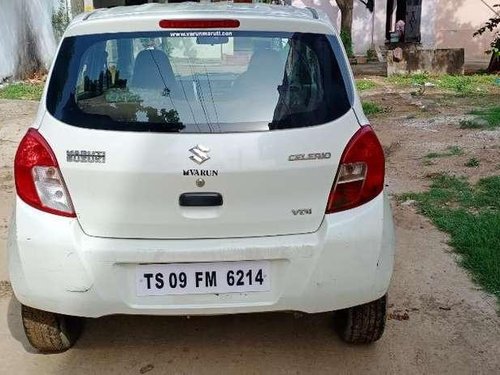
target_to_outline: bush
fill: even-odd
[[[469,76],[464,76],[446,75],[441,78],[440,86],[445,89],[453,91],[460,96],[465,96],[473,91],[473,79]]]
[[[340,34],[340,36],[347,54],[349,58],[354,56],[353,49],[352,37],[351,37],[350,33],[344,30],[342,30]]]
[[[470,158],[464,165],[467,167],[479,167],[480,165],[480,164],[479,160],[473,157],[474,158]]]
[[[366,116],[372,115],[384,112],[384,109],[382,108],[377,104],[373,102],[363,102],[362,104],[363,110]]]
[[[359,91],[364,91],[373,89],[377,87],[377,84],[371,80],[365,79],[361,80],[356,80],[356,86]]]

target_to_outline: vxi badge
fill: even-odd
[[[291,161],[296,161],[315,160],[330,159],[331,157],[331,153],[329,152],[323,152],[319,153],[299,154],[294,154],[289,156],[288,160]]]

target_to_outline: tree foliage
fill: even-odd
[[[500,71],[500,32],[499,28],[500,24],[500,14],[497,12],[495,16],[490,18],[483,26],[474,33],[474,36],[478,36],[483,34],[488,31],[492,32],[494,33],[492,42],[490,44],[490,49],[485,52],[492,55],[492,57],[488,69],[490,71]],[[500,8],[500,3],[492,6],[495,8]]]
[[[486,51],[487,53],[491,53],[497,56],[500,56],[500,30],[495,31],[500,25],[500,15],[496,13],[496,16],[489,19],[484,25],[484,26],[477,30],[474,34],[474,36],[478,36],[483,34],[488,31],[494,32],[494,38],[490,45],[491,45],[491,50]],[[496,8],[500,8],[500,3],[492,6]]]
[[[71,5],[72,15],[75,16],[83,12],[84,10],[84,1],[82,0],[71,0]]]
[[[56,38],[59,40],[61,38],[70,22],[70,18],[66,4],[64,0],[60,0],[58,5],[54,11],[52,18],[52,24]]]

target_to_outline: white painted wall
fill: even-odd
[[[93,0],[84,0],[84,7],[85,11],[92,11],[94,8],[93,4]]]
[[[495,12],[500,12],[500,8],[492,8],[494,4],[500,3],[500,0],[436,0],[435,30],[434,31],[435,39],[434,43],[437,48],[465,48],[466,61],[480,61],[489,62],[490,56],[484,53],[495,36],[492,32],[487,32],[480,37],[473,37],[473,33],[489,18],[494,17]]]
[[[365,52],[374,46],[384,45],[385,40],[385,32],[386,12],[387,0],[375,0],[375,6],[373,14],[359,1],[355,0],[354,5],[353,33],[354,53],[356,54],[363,55],[367,53]]]
[[[376,0],[373,14],[366,9],[365,5],[359,1],[355,0],[353,14],[353,45],[355,54],[363,55],[372,45],[372,38],[375,45],[383,44],[385,40],[385,17],[387,0]],[[292,5],[299,7],[313,7],[325,11],[334,25],[339,29],[341,16],[339,8],[334,0],[293,0]]]
[[[47,68],[50,64],[56,48],[56,44],[51,23],[52,18],[53,2],[44,0],[10,0],[8,1],[0,1],[0,82],[5,78],[12,76],[18,71],[18,66],[20,61],[19,52],[23,50],[26,46],[20,46],[20,43],[28,43],[25,26],[29,25],[33,32],[32,36],[35,40],[37,49],[36,53]]]
[[[488,33],[478,38],[473,38],[473,33],[490,17],[494,15],[491,7],[500,0],[423,0],[422,6],[421,29],[421,43],[424,48],[465,48],[465,55],[466,61],[489,61],[489,56],[484,53],[493,37],[493,33]],[[371,14],[360,1],[354,0],[353,39],[355,54],[363,55],[372,46],[372,37],[375,46],[385,44],[385,32],[387,0],[375,0],[374,20]],[[309,6],[324,10],[329,16],[335,26],[339,29],[340,23],[340,12],[334,0],[293,0],[292,5],[299,7]]]
[[[424,48],[436,48],[436,25],[437,17],[438,1],[432,0],[423,0],[422,3],[421,28],[421,43]]]

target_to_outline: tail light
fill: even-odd
[[[384,185],[385,161],[383,150],[381,145],[372,128],[368,125],[361,128],[350,140],[342,156],[337,174],[336,179],[330,194],[326,211],[327,214],[342,211],[359,206],[371,200],[377,196],[382,192]]]
[[[26,203],[31,206],[40,210],[61,216],[72,217],[76,217],[72,203],[62,176],[58,166],[57,160],[52,150],[46,141],[36,129],[29,129],[19,145],[15,158],[14,165],[15,183],[18,196]]]

